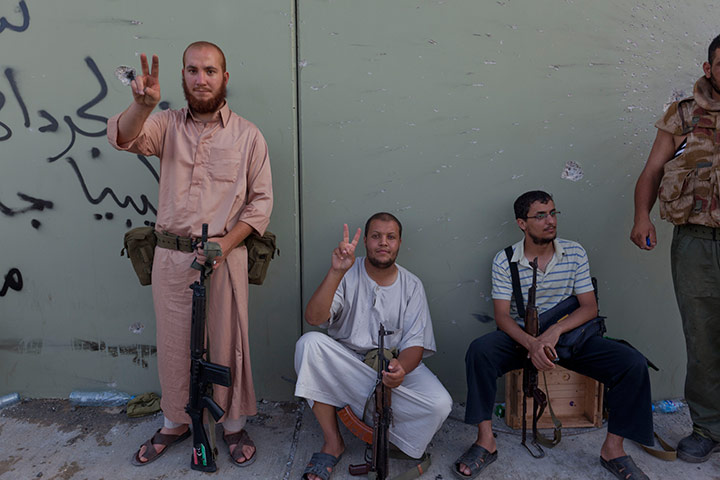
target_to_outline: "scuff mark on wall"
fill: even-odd
[[[22,354],[40,354],[42,351],[44,341],[38,338],[34,339],[16,339],[3,339],[0,343],[0,350],[10,352]]]
[[[148,363],[146,359],[157,355],[157,349],[155,345],[142,345],[144,344],[111,346],[101,341],[100,342],[75,338],[72,341],[71,348],[74,350],[104,352],[113,357],[132,355],[134,363],[144,368],[148,368]]]
[[[565,166],[561,174],[561,178],[577,182],[584,177],[584,173],[580,165],[573,161],[568,161]]]
[[[135,334],[141,334],[144,330],[145,326],[141,323],[140,322],[136,322],[129,326],[130,333],[131,332]]]

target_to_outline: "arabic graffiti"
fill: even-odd
[[[63,120],[68,126],[70,133],[70,139],[67,146],[58,153],[48,157],[48,162],[54,162],[70,151],[74,145],[78,134],[87,137],[103,137],[106,133],[107,117],[88,113],[90,109],[99,103],[107,96],[108,90],[106,83],[94,60],[90,57],[86,57],[85,62],[99,85],[100,92],[92,99],[76,110],[76,115],[81,119],[99,122],[103,128],[94,131],[84,130],[77,125],[71,116],[67,115],[63,116]],[[3,73],[22,112],[24,128],[29,128],[31,124],[30,114],[16,78],[16,71],[11,67],[6,67]],[[44,109],[40,109],[37,114],[48,123],[37,128],[41,132],[57,132],[59,128],[59,123],[56,117]],[[9,140],[13,134],[12,130],[6,123],[0,122],[0,128],[5,132],[0,135],[0,141]],[[4,107],[6,100],[5,95],[0,92],[0,110]]]
[[[54,205],[52,201],[37,198],[18,192],[17,194],[19,198],[31,204],[23,208],[19,208],[13,209],[0,202],[0,213],[11,217],[17,214],[25,213],[31,211],[43,211],[46,209],[52,209]],[[37,219],[32,219],[30,224],[37,230],[41,224]]]
[[[0,32],[1,34],[5,29],[17,32],[22,32],[28,29],[29,25],[30,19],[28,8],[25,1],[21,0],[18,4],[19,10],[22,17],[22,22],[20,25],[12,24],[9,22],[5,16],[0,17]]]
[[[125,208],[130,204],[139,214],[143,215],[150,211],[154,214],[158,213],[156,209],[149,200],[143,193],[140,197],[140,206],[129,196],[125,196],[124,200],[120,200],[116,193],[109,187],[105,187],[97,197],[93,197],[88,188],[85,180],[75,160],[71,157],[67,157],[67,161],[70,165],[75,173],[79,181],[86,199],[92,204],[96,205],[100,203],[109,195],[119,207]]]
[[[104,137],[106,132],[107,117],[94,113],[90,111],[108,96],[108,86],[95,61],[89,55],[84,60],[98,88],[98,94],[75,110],[75,118],[69,115],[62,115],[62,122],[68,127],[69,137],[65,146],[59,151],[47,157],[48,163],[53,163],[69,153],[75,145],[78,135],[91,138]],[[131,207],[139,214],[157,214],[156,208],[143,193],[137,201],[128,196],[122,198],[109,186],[104,187],[97,196],[90,193],[90,189],[76,161],[71,157],[66,157],[67,161],[75,173],[85,197],[92,205],[97,205],[107,198],[112,199],[121,208]],[[24,127],[29,129],[35,120],[31,114],[32,109],[25,100],[16,70],[10,66],[3,70],[3,75],[20,110]],[[24,209],[14,209],[0,203],[0,212],[9,216],[31,210],[42,210],[53,206],[52,202],[34,198],[23,194],[18,194],[22,199],[32,204]],[[43,124],[37,128],[40,133],[56,133],[63,130],[58,116],[45,109],[38,109],[37,114]],[[9,140],[13,135],[13,130],[8,123],[0,122],[0,142]],[[138,155],[138,159],[159,183],[159,174],[145,156]],[[97,127],[93,128],[85,126],[81,128],[78,124],[80,120],[97,122]],[[91,158],[96,159],[102,155],[99,147],[92,147],[90,151]],[[104,218],[111,221],[115,215],[111,212],[94,215],[96,219]],[[0,111],[6,105],[6,95],[0,92]],[[32,219],[31,224],[36,230],[42,224],[36,219]],[[126,224],[133,223],[127,218]]]
[[[21,273],[18,268],[11,268],[5,276],[3,285],[0,289],[0,297],[5,296],[8,290],[11,289],[15,291],[20,291],[23,287],[23,278]]]

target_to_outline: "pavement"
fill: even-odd
[[[136,467],[130,464],[131,455],[162,423],[160,415],[134,419],[128,418],[123,408],[72,407],[67,400],[36,399],[0,409],[0,480],[113,480],[136,479],[159,480],[221,478],[282,480],[299,479],[310,456],[322,446],[322,432],[305,402],[278,402],[263,400],[258,403],[259,413],[248,421],[247,429],[258,448],[257,461],[245,468],[234,467],[230,462],[225,445],[221,443],[217,473],[203,473],[189,469],[191,441],[174,446],[161,458],[148,466]],[[502,419],[493,418],[500,457],[477,478],[530,480],[599,479],[613,480],[613,476],[599,465],[599,450],[606,433],[606,428],[564,429],[562,442],[542,459],[533,459],[520,444],[520,432],[511,430]],[[464,406],[455,403],[451,414],[428,448],[432,456],[432,467],[420,478],[439,480],[455,478],[451,471],[452,462],[475,440],[476,428],[463,424]],[[703,464],[662,461],[649,455],[632,442],[626,442],[625,449],[651,479],[720,480],[720,452]],[[654,413],[655,430],[673,446],[690,431],[689,415],[685,406],[680,412],[671,414]],[[348,465],[363,462],[365,446],[341,426],[347,449],[332,476],[333,480],[352,478],[348,473]],[[392,459],[391,474],[396,475],[413,466],[412,461]]]

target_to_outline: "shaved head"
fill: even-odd
[[[226,61],[225,56],[222,50],[216,45],[210,42],[204,41],[198,41],[194,42],[187,46],[183,54],[183,69],[185,66],[185,61],[186,55],[189,50],[193,48],[202,48],[206,47],[215,49],[218,53],[220,57],[221,63],[222,72],[224,73],[226,70]]]

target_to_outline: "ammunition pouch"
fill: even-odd
[[[153,227],[147,226],[133,228],[124,234],[124,246],[119,255],[127,254],[130,260],[134,270],[137,275],[141,285],[151,285],[152,269],[154,250],[157,242]]]
[[[240,244],[246,244],[248,259],[248,280],[249,284],[262,285],[266,277],[270,261],[274,258],[276,250],[279,254],[276,244],[276,236],[267,230],[264,235],[260,236],[253,232]]]

